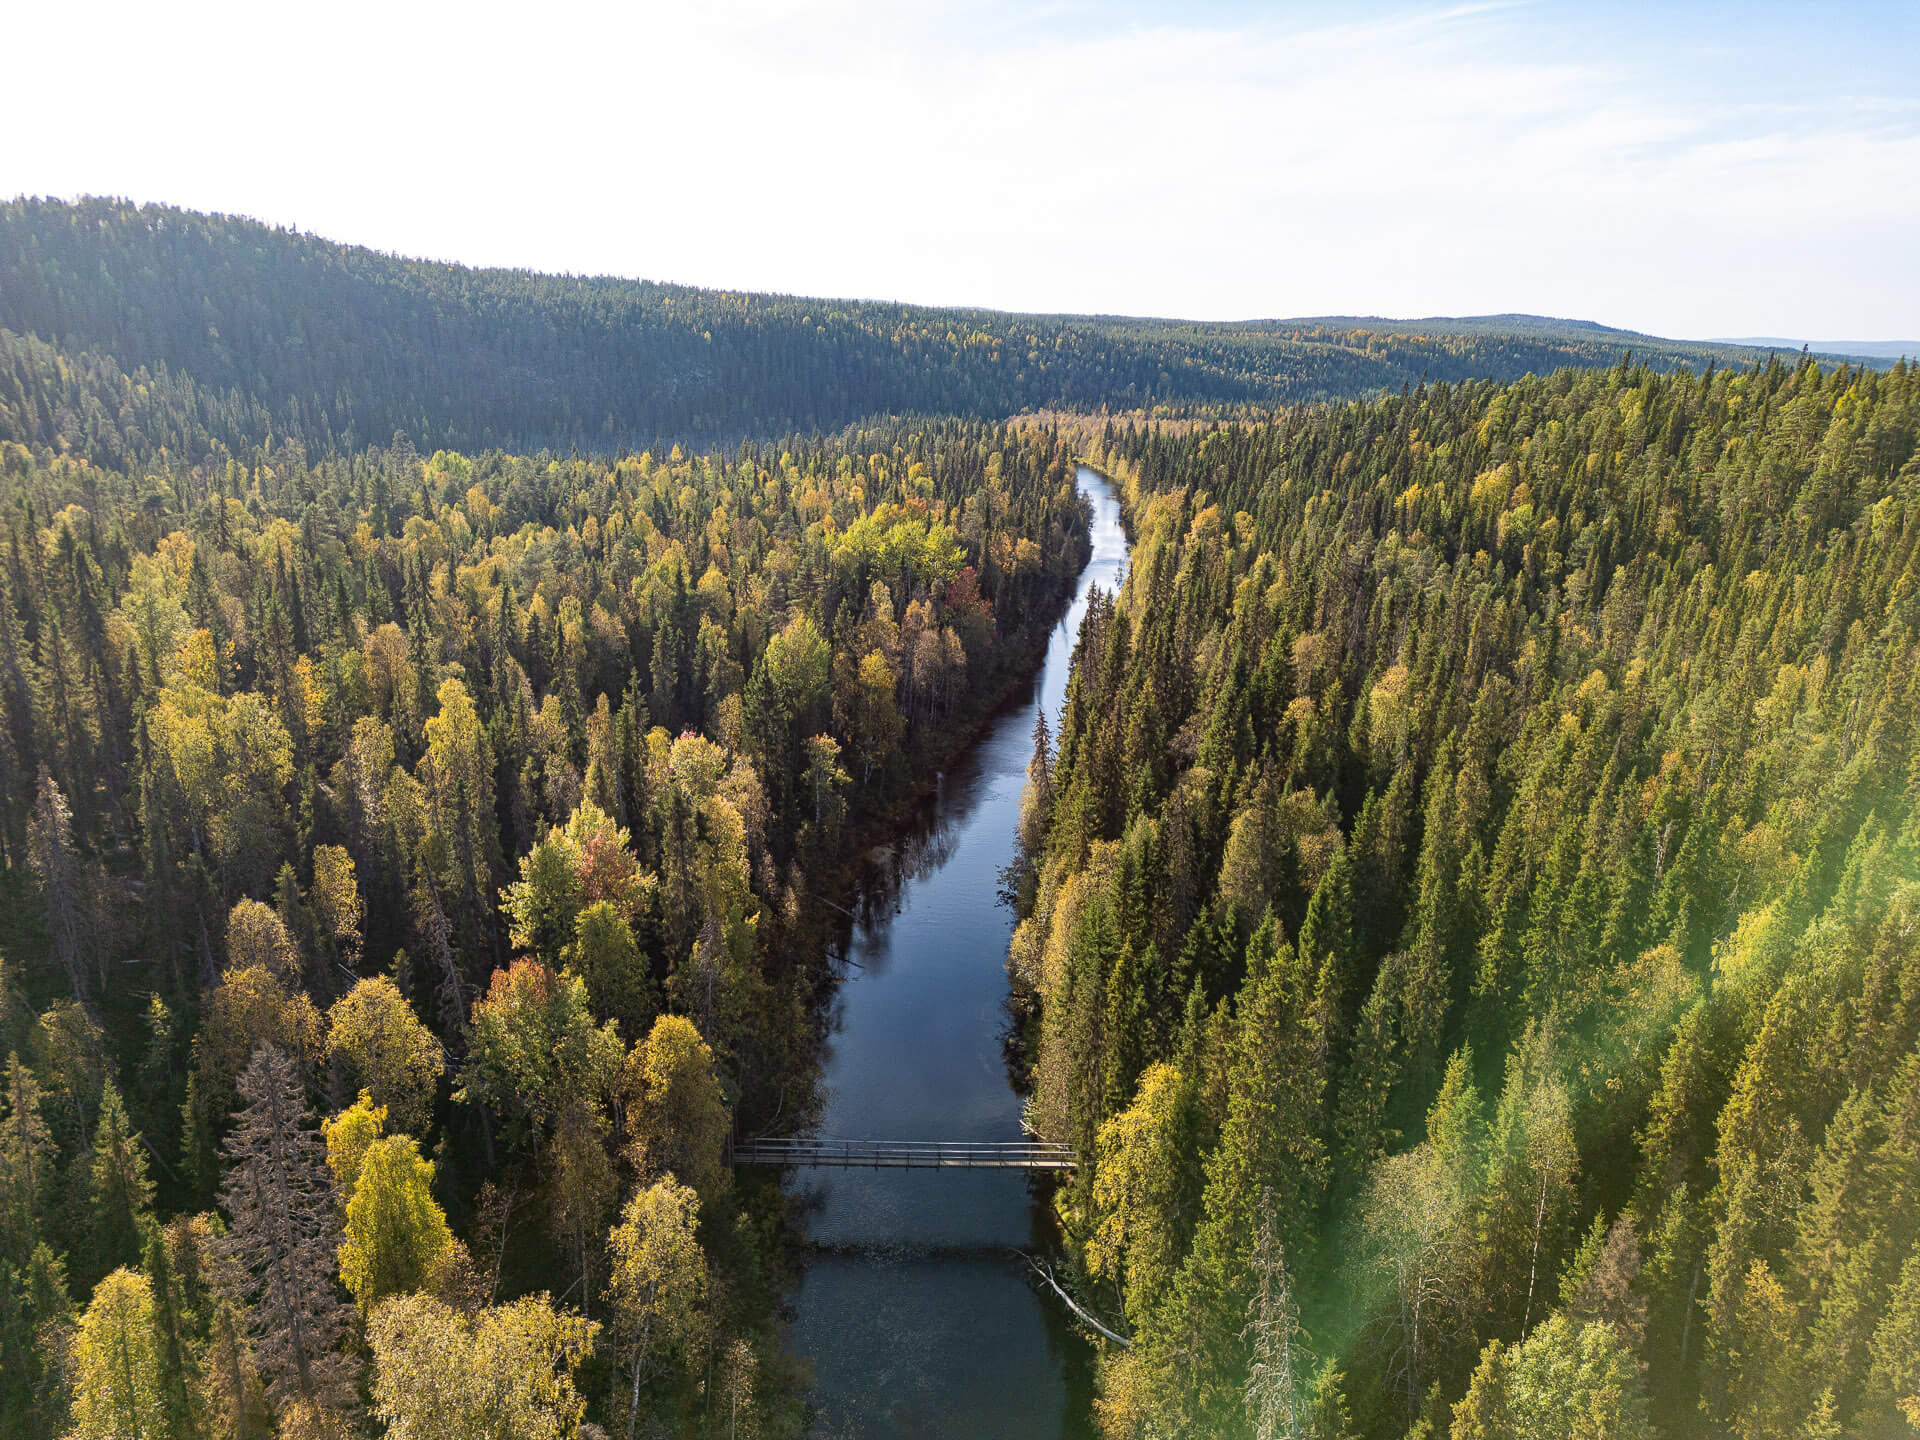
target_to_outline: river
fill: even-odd
[[[790,1172],[785,1184],[802,1203],[809,1250],[792,1304],[791,1345],[813,1362],[821,1435],[876,1440],[911,1437],[1023,1440],[1089,1435],[1093,1354],[1054,1295],[1037,1292],[1014,1249],[1044,1250],[1053,1232],[1040,1181],[1018,1171],[805,1170]],[[1057,733],[1075,639],[1092,585],[1115,591],[1125,573],[1128,552],[1117,499],[1106,479],[1082,467],[1077,483],[1093,504],[1092,553],[1029,693],[1005,707],[970,751],[945,776],[915,824],[878,859],[886,877],[866,897],[846,951],[847,976],[834,1001],[823,1068],[827,1097],[819,1134],[860,1139],[1019,1140],[1021,1101],[1010,1085],[1005,1054],[1010,1028],[1005,960],[1013,916],[996,901],[999,872],[1011,856],[1036,710],[1043,705]]]

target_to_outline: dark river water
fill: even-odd
[[[1013,1249],[1043,1250],[1052,1238],[1042,1179],[1017,1171],[802,1170],[790,1172],[787,1188],[806,1202],[809,1253],[793,1304],[792,1347],[813,1362],[821,1435],[967,1438],[1088,1436],[1093,1356],[1055,1295],[1037,1290]],[[847,978],[836,996],[824,1066],[827,1097],[820,1135],[860,1139],[1021,1140],[1021,1101],[1009,1083],[1005,1049],[1010,1027],[1005,959],[1013,918],[996,900],[998,873],[1011,856],[1036,709],[1043,705],[1057,730],[1073,646],[1091,585],[1116,590],[1128,560],[1117,500],[1104,478],[1082,468],[1077,480],[1093,504],[1092,555],[1028,696],[1008,707],[946,776],[918,822],[877,860],[885,879],[867,898],[847,951]]]

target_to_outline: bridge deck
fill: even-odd
[[[851,1168],[949,1168],[1065,1171],[1075,1167],[1069,1147],[1038,1141],[992,1142],[899,1141],[778,1138],[735,1142],[730,1157],[735,1165],[816,1166]]]

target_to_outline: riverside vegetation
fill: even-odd
[[[1910,1435],[1920,1422],[1920,773],[1920,384],[1905,364],[1883,373],[1800,361],[1694,376],[1627,366],[1499,384],[1436,385],[1369,403],[1304,408],[1261,423],[1167,430],[1093,424],[1083,445],[1126,489],[1138,538],[1125,587],[1087,614],[1058,742],[1042,731],[1029,775],[1011,969],[1033,1012],[1034,1126],[1083,1157],[1059,1203],[1085,1294],[1132,1333],[1106,1357],[1099,1417],[1108,1436],[1537,1437]]]

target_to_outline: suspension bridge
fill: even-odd
[[[852,1139],[785,1137],[734,1141],[728,1156],[734,1165],[857,1168],[942,1169],[986,1169],[1066,1172],[1074,1168],[1075,1160],[1069,1146],[1036,1140],[993,1142]]]

